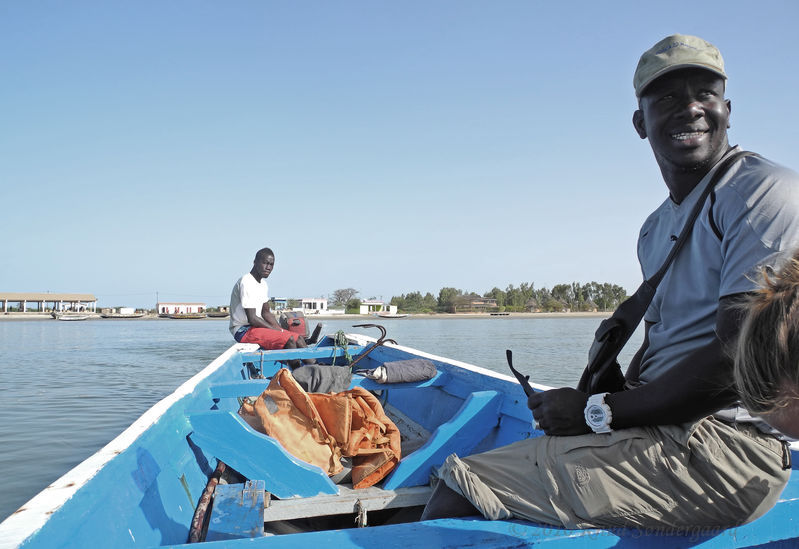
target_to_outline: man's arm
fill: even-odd
[[[644,336],[642,344],[631,360],[624,378],[629,382],[636,383],[640,376],[640,368],[643,357],[649,345],[649,331],[652,323],[644,321]]]
[[[605,402],[610,406],[613,415],[612,428],[617,429],[646,425],[676,424],[699,419],[734,403],[738,399],[732,385],[732,361],[725,351],[723,344],[717,337],[712,342],[700,348],[674,367],[656,379],[637,388],[608,395]]]
[[[257,315],[255,308],[245,308],[245,312],[247,316],[249,325],[253,327],[268,328],[268,329],[283,330],[271,312],[268,302],[264,302],[261,311],[261,316]]]
[[[717,316],[717,336],[708,344],[700,348],[658,378],[642,386],[608,395],[605,400],[612,412],[612,429],[618,429],[644,425],[659,425],[680,423],[694,420],[710,414],[735,402],[737,398],[732,383],[732,360],[724,347],[736,337],[742,312],[733,305],[739,296],[732,296],[721,299]],[[591,432],[584,420],[583,412],[589,395],[570,388],[563,388],[534,394],[528,401],[528,405],[533,411],[533,415],[548,435],[575,435]]]

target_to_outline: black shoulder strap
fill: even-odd
[[[662,266],[653,276],[643,281],[635,293],[619,305],[611,317],[602,321],[595,334],[595,339],[589,351],[589,362],[582,375],[578,387],[582,391],[593,393],[601,383],[602,378],[611,372],[614,364],[618,370],[617,356],[640,323],[655,294],[656,289],[672,262],[687,240],[706,199],[720,179],[734,162],[743,157],[755,154],[744,151],[739,151],[727,157],[717,168],[691,211],[687,220]]]
[[[756,154],[748,151],[739,151],[727,157],[720,165],[719,165],[694,206],[677,240],[660,269],[651,277],[647,281],[652,288],[656,288],[662,279],[671,263],[685,243],[692,230],[695,222],[707,198],[711,193],[718,182],[731,166],[740,159],[746,156],[752,156]]]
[[[716,202],[716,198],[715,189],[712,189],[710,195],[710,205],[708,211],[708,220],[711,228],[713,232],[720,242],[723,238],[722,232],[716,223],[713,214],[713,208]]]

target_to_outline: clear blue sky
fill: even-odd
[[[548,287],[561,282],[613,282],[633,291],[641,279],[634,248],[639,225],[667,194],[647,142],[637,138],[630,121],[636,104],[630,79],[640,54],[662,37],[676,32],[700,35],[720,47],[727,65],[732,113],[731,141],[798,169],[799,117],[795,104],[799,82],[798,2],[787,2],[621,2],[445,1],[387,2],[153,1],[120,2],[0,1],[0,291],[80,292],[97,294],[102,306],[154,306],[155,298],[226,303],[235,279],[250,269],[255,250],[267,244],[276,251],[276,268],[269,280],[272,296],[325,297],[338,288],[354,287],[363,299],[453,287],[479,292],[522,282]]]

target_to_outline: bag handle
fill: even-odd
[[[718,182],[734,163],[746,156],[757,156],[755,152],[739,151],[725,158],[715,171],[693,208],[674,245],[659,270],[643,282],[632,296],[620,304],[612,316],[601,323],[595,334],[595,339],[589,352],[589,362],[584,371],[577,388],[590,394],[611,365],[615,364],[619,353],[640,323],[655,294],[656,290],[676,256],[685,244],[702,209],[707,198]]]

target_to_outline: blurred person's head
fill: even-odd
[[[746,313],[738,339],[734,365],[734,378],[741,401],[751,414],[758,416],[783,433],[799,439],[799,252],[776,272],[764,271],[761,288],[746,300]]]

